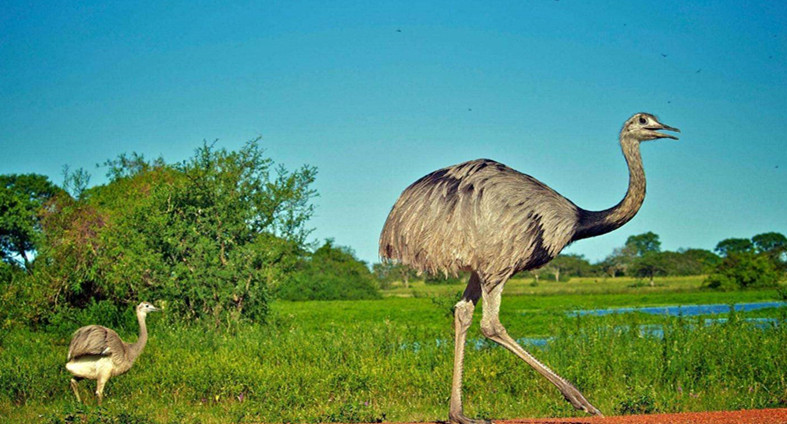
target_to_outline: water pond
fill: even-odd
[[[681,316],[714,315],[729,313],[732,307],[736,311],[744,312],[768,308],[778,308],[787,306],[787,302],[771,301],[769,302],[743,303],[731,305],[727,304],[679,305],[671,306],[635,307],[628,307],[605,309],[576,310],[568,312],[568,314],[582,316],[590,315],[597,316],[638,312],[656,315]],[[546,348],[553,337],[538,338],[526,337],[517,339],[517,342],[526,347],[533,347]],[[663,328],[657,324],[639,325],[641,335],[660,338],[664,336]],[[745,321],[753,323],[756,328],[767,329],[779,324],[779,320],[771,318],[745,318]],[[468,348],[478,350],[497,346],[494,342],[481,338],[472,338],[467,340]],[[401,350],[411,350],[418,352],[422,347],[422,342],[414,342],[401,345]],[[706,326],[726,322],[728,318],[708,318],[703,321]],[[437,347],[453,347],[453,340],[437,339],[435,343]]]
[[[589,315],[600,316],[614,314],[639,312],[649,314],[658,315],[681,316],[712,315],[729,313],[732,307],[736,311],[744,312],[768,308],[775,308],[787,306],[787,302],[774,301],[766,302],[744,303],[731,305],[727,304],[678,305],[674,306],[631,307],[604,309],[576,310],[569,313],[580,316]]]

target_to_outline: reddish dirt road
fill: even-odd
[[[726,411],[668,414],[638,415],[603,417],[588,417],[553,419],[548,418],[540,419],[523,419],[500,421],[494,421],[498,424],[631,424],[787,424],[787,408],[777,409]]]

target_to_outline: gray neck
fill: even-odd
[[[148,335],[146,324],[146,316],[142,313],[138,313],[137,317],[139,325],[139,336],[136,342],[129,345],[128,354],[130,361],[136,359],[142,351],[147,343]]]
[[[589,211],[579,208],[579,223],[573,241],[608,233],[622,226],[634,217],[642,205],[646,192],[646,182],[640,153],[639,140],[621,135],[621,146],[629,171],[629,185],[625,197],[614,207],[601,211]]]

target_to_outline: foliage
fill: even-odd
[[[560,254],[538,271],[541,278],[548,278],[557,281],[567,281],[572,277],[587,277],[599,274],[596,270],[582,255],[572,254]]]
[[[607,275],[614,277],[620,275],[629,275],[629,268],[634,260],[638,257],[638,249],[634,244],[628,243],[621,247],[613,249],[613,252],[599,264]]]
[[[752,241],[757,252],[766,256],[780,269],[787,271],[787,237],[777,232],[770,232],[753,236]]]
[[[653,231],[629,237],[626,244],[622,247],[614,249],[613,253],[605,259],[594,266],[610,277],[625,275],[630,276],[645,277],[651,280],[655,275],[671,275],[675,276],[688,275],[700,275],[711,271],[720,260],[718,256],[712,252],[702,249],[681,249],[676,252],[668,251],[661,251],[659,237]]]
[[[738,238],[729,238],[721,241],[717,244],[714,250],[723,257],[726,257],[732,254],[749,253],[754,251],[754,245],[750,239]]]
[[[642,234],[629,236],[623,247],[614,249],[612,254],[605,259],[600,265],[606,274],[612,277],[619,275],[635,275],[640,276],[644,275],[649,276],[656,272],[656,268],[661,266],[659,259],[655,254],[659,253],[661,243],[658,235],[652,232],[648,232]],[[644,258],[647,254],[649,258]]]
[[[118,411],[110,412],[102,408],[94,408],[81,404],[70,404],[66,408],[45,415],[45,420],[40,421],[49,424],[71,424],[75,423],[94,424],[152,424],[156,422],[138,411],[120,407]]]
[[[447,275],[439,273],[435,274],[426,274],[424,278],[425,284],[432,285],[449,285],[462,283],[468,281],[470,274],[467,272],[461,272],[457,275]]]
[[[391,261],[383,261],[385,262],[373,264],[373,273],[379,284],[381,289],[385,289],[389,288],[393,282],[401,281],[405,287],[409,287],[409,281],[415,279],[418,275],[415,270],[405,265]]]
[[[654,284],[654,277],[657,275],[666,275],[668,271],[667,267],[668,257],[673,256],[668,252],[661,252],[649,251],[634,260],[631,266],[630,272],[634,275],[640,277],[647,277],[652,285]]]
[[[706,274],[716,266],[722,260],[719,256],[708,250],[693,248],[679,250],[677,253],[681,255],[675,260],[669,275],[699,275]]]
[[[62,191],[48,180],[46,176],[36,174],[0,175],[0,260],[11,263],[17,262],[30,272],[30,256],[37,248],[40,236],[41,228],[39,218],[42,208],[47,201]]]
[[[68,308],[84,308],[92,302],[108,301],[119,308],[146,299],[163,303],[172,315],[184,319],[201,319],[216,325],[230,325],[240,319],[263,320],[267,312],[268,289],[281,283],[294,267],[303,251],[309,231],[304,225],[314,211],[310,201],[316,194],[310,187],[316,171],[307,165],[293,172],[274,165],[254,140],[235,152],[216,148],[206,142],[190,159],[174,165],[166,165],[161,161],[147,162],[139,155],[111,162],[110,183],[84,191],[79,199],[59,195],[44,215],[43,222],[45,241],[36,262],[43,264],[31,279],[47,293],[44,304],[67,313]]]
[[[709,288],[729,290],[740,288],[763,287],[772,287],[777,285],[779,280],[784,277],[785,265],[784,255],[787,250],[787,239],[784,235],[774,232],[757,234],[751,239],[733,238],[723,240],[717,244],[716,249],[724,258],[715,268],[705,281],[705,286]]]
[[[277,292],[279,298],[287,300],[326,300],[349,299],[374,299],[379,297],[377,282],[365,263],[356,259],[351,249],[344,247],[333,247],[333,240],[326,240],[324,244],[308,257],[300,263],[297,270],[286,284],[280,286]]]
[[[627,246],[631,247],[635,255],[641,257],[648,253],[660,252],[660,247],[661,243],[657,234],[649,231],[649,232],[637,235],[629,236],[625,244]]]
[[[765,255],[756,255],[750,252],[744,252],[742,253],[728,253],[724,259],[717,267],[714,272],[707,277],[704,284],[707,288],[730,290],[738,288],[776,287],[781,276],[781,274],[774,264]]]
[[[624,398],[621,402],[616,405],[615,410],[616,415],[634,415],[651,414],[656,412],[655,400],[651,394],[647,393],[636,395],[632,394],[632,396]]]
[[[667,276],[701,275],[713,269],[713,266],[719,262],[719,257],[709,251],[700,249],[690,249],[676,252],[667,251],[653,252],[648,252],[641,256],[634,259],[631,264],[628,270],[630,275],[640,277],[648,278],[652,285],[654,277],[658,275]]]
[[[2,339],[3,335],[13,324],[16,319],[15,315],[19,313],[21,308],[17,307],[19,298],[18,287],[20,286],[14,281],[24,278],[23,271],[18,266],[0,261],[0,306],[0,336],[0,345],[2,345]]]
[[[78,199],[82,197],[83,193],[88,189],[91,176],[87,171],[80,167],[72,172],[67,164],[63,168],[63,189],[73,197]]]
[[[783,252],[787,247],[787,237],[777,232],[770,232],[756,235],[751,238],[754,246],[757,250],[760,253]]]
[[[625,275],[625,273],[627,266],[633,257],[627,249],[618,247],[613,249],[613,252],[595,265],[608,277],[612,278]]]

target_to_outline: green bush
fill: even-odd
[[[376,280],[364,262],[357,260],[352,251],[344,247],[333,247],[333,240],[327,240],[324,245],[319,248],[301,263],[298,269],[287,283],[278,288],[277,295],[280,299],[301,301],[306,300],[372,299],[380,298]]]
[[[229,326],[242,320],[264,321],[268,310],[269,288],[281,283],[292,270],[306,246],[305,240],[309,232],[305,225],[313,210],[310,199],[317,194],[310,187],[317,171],[307,165],[293,172],[274,165],[254,140],[237,151],[228,151],[205,144],[187,161],[169,166],[158,160],[150,163],[136,155],[108,162],[111,180],[108,184],[85,190],[78,200],[62,193],[54,198],[46,209],[42,220],[43,238],[34,273],[26,284],[36,291],[32,299],[45,303],[39,312],[48,320],[57,319],[51,315],[53,309],[71,322],[77,319],[68,309],[90,309],[107,301],[119,311],[142,300],[166,303],[170,314],[184,320],[200,320],[215,326]]]
[[[731,253],[715,268],[714,272],[707,277],[703,284],[706,288],[727,290],[752,288],[775,287],[782,276],[772,261],[765,256],[747,252],[742,253]]]

